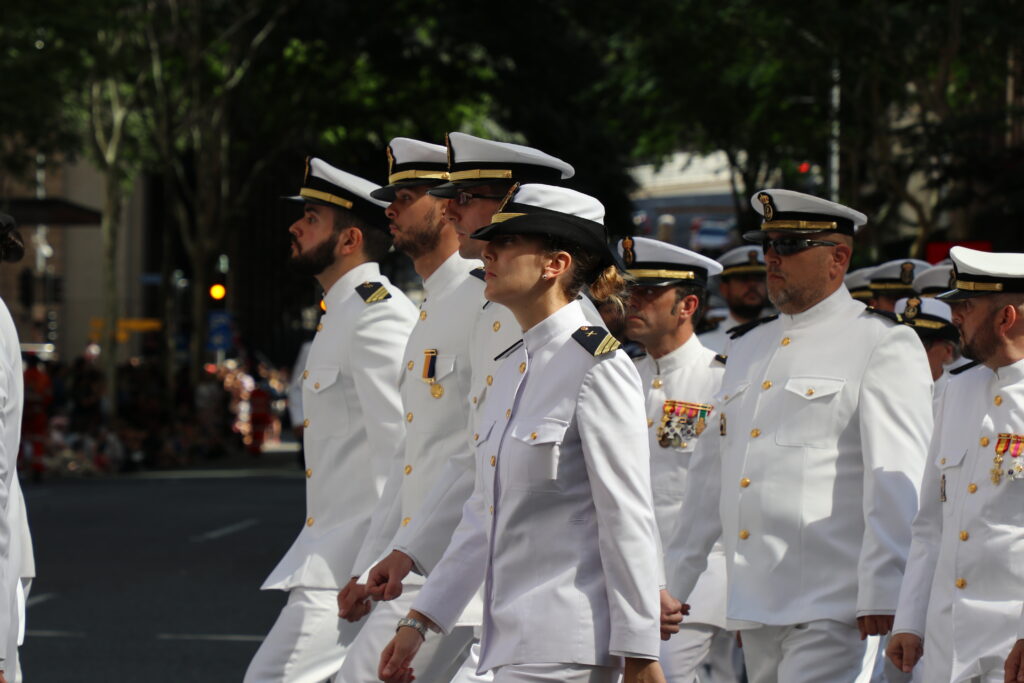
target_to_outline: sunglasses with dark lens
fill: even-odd
[[[839,243],[832,241],[790,237],[782,237],[773,239],[765,238],[762,242],[764,252],[767,253],[769,249],[773,249],[780,256],[787,256],[799,253],[813,247],[822,246],[837,246]]]
[[[486,199],[497,200],[504,199],[505,195],[496,195],[474,194],[464,191],[460,191],[456,194],[455,198],[457,205],[464,206],[477,199]]]

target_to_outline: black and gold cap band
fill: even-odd
[[[762,275],[766,274],[766,266],[763,264],[757,264],[753,265],[749,264],[725,267],[720,275],[722,277],[729,277],[735,275]]]
[[[961,273],[954,269],[951,281],[951,289],[935,296],[938,300],[953,301],[987,295],[1005,293],[1024,293],[1024,278],[1013,278],[986,276],[973,274]]]
[[[363,179],[333,168],[320,160],[309,157],[306,161],[304,179],[297,195],[282,197],[287,200],[322,205],[351,212],[370,226],[386,231],[388,227],[383,205],[376,203],[371,199],[373,190],[379,186]],[[332,174],[338,178],[340,182],[347,182],[362,192],[331,181],[313,171],[315,162],[319,173]]]
[[[429,190],[430,194],[445,198],[454,198],[460,191],[483,185],[498,185],[503,188],[511,183],[528,184],[561,184],[561,170],[546,166],[531,164],[513,164],[497,162],[492,163],[478,162],[468,162],[466,163],[454,163],[448,173],[448,182]]]
[[[707,287],[708,277],[708,269],[694,266],[685,266],[675,262],[664,262],[646,261],[629,264],[626,271],[638,284],[653,286],[675,284],[690,284],[703,287]]]

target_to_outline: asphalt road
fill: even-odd
[[[283,468],[278,471],[214,471],[89,480],[66,480],[24,485],[38,571],[29,599],[26,642],[20,651],[27,683],[104,682],[108,683],[237,682],[285,600],[284,592],[261,592],[258,587],[293,540],[304,520],[304,482],[298,469]]]

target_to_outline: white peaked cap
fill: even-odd
[[[954,289],[936,296],[941,299],[949,301],[1001,293],[1024,293],[1024,253],[994,253],[975,250],[960,246],[954,246],[950,251],[950,256],[953,261],[955,276]]]
[[[506,207],[515,205],[539,208],[575,216],[598,223],[603,225],[605,212],[603,204],[592,196],[564,187],[540,184],[527,184],[519,187]]]
[[[854,235],[859,228],[867,222],[867,218],[863,213],[837,203],[808,194],[784,189],[764,189],[751,196],[750,202],[755,211],[763,217],[761,231],[792,231],[796,233],[833,232]],[[744,233],[744,238],[756,241],[760,239],[756,232]]]
[[[564,161],[535,148],[517,144],[486,139],[459,132],[451,132],[448,139],[451,150],[452,180],[469,179],[472,178],[460,178],[458,174],[467,170],[461,167],[485,164],[527,165],[547,168],[558,172],[560,179],[570,179],[575,172],[573,167]]]
[[[953,269],[952,262],[945,265],[941,264],[933,266],[916,275],[913,282],[913,289],[920,293],[923,297],[931,297],[938,293],[945,292],[951,288],[951,280]]]
[[[642,237],[627,237],[619,241],[617,250],[629,274],[642,284],[678,283],[683,284],[691,283],[706,286],[708,278],[722,272],[722,265],[714,260],[691,250],[659,240]]]

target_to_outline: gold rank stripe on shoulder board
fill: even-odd
[[[594,356],[599,356],[613,352],[621,347],[621,343],[605,329],[600,327],[583,326],[573,333],[572,337],[586,350]]]
[[[357,293],[363,298],[364,302],[368,304],[375,303],[389,299],[391,295],[383,284],[376,282],[364,282],[356,287]]]

